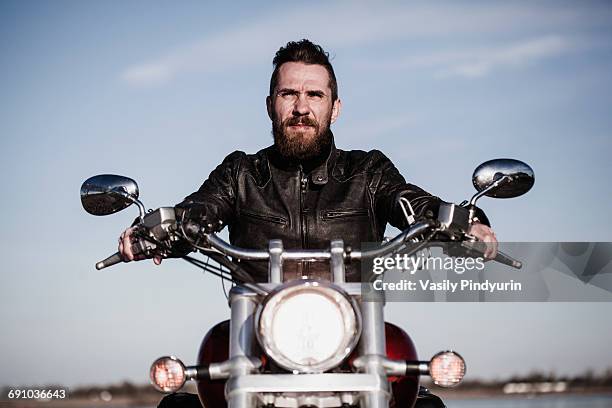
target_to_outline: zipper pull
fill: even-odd
[[[308,176],[303,173],[302,165],[300,163],[299,168],[299,173],[301,188],[302,191],[305,191],[307,189],[308,183]]]

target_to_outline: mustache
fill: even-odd
[[[302,125],[307,126],[318,127],[318,122],[315,120],[307,116],[296,116],[290,118],[285,121],[284,126],[286,127],[291,126]]]

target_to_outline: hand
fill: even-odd
[[[135,227],[132,227],[125,230],[121,235],[119,239],[118,251],[125,262],[135,261],[141,260],[146,258],[143,254],[136,255],[133,253],[132,248],[133,241],[132,237]],[[157,265],[161,264],[163,258],[159,255],[155,255],[153,258],[154,263]]]
[[[497,254],[498,242],[496,238],[495,234],[491,228],[479,222],[474,222],[470,227],[468,233],[473,236],[477,238],[478,240],[486,243],[486,247],[484,255],[485,259],[491,259],[495,258]]]

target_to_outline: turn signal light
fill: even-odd
[[[175,392],[181,388],[186,383],[185,366],[181,361],[175,357],[171,356],[167,356],[157,359],[152,365],[150,371],[150,378],[153,385],[159,392],[170,393]]]
[[[457,385],[464,377],[466,369],[465,361],[458,353],[451,351],[445,351],[437,354],[430,360],[429,367],[429,372],[432,379],[435,384],[442,387],[452,387]]]

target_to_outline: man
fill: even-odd
[[[336,148],[330,126],[338,118],[342,106],[333,69],[323,49],[307,40],[289,43],[277,52],[273,62],[275,68],[270,81],[270,92],[266,100],[267,111],[272,123],[274,145],[250,155],[238,151],[231,154],[213,171],[198,191],[185,198],[176,208],[183,220],[194,221],[209,231],[217,231],[228,225],[231,243],[240,247],[265,249],[270,239],[281,239],[285,248],[328,248],[331,239],[343,239],[345,244],[357,248],[364,242],[381,242],[387,222],[403,230],[409,226],[397,201],[401,197],[406,197],[417,215],[436,214],[441,200],[419,188],[406,182],[388,158],[379,151],[343,151]],[[329,279],[329,267],[322,264],[286,262],[283,266],[284,280],[314,277]],[[485,256],[494,257],[496,240],[491,228],[480,222],[474,222],[469,233],[491,244]],[[175,394],[162,400],[159,407],[199,407],[196,395]],[[266,263],[242,262],[242,267],[257,281],[265,281],[268,276]],[[120,238],[119,250],[125,260],[135,260],[131,247],[131,230],[127,229]],[[430,394],[420,397],[417,407],[444,406],[437,397]],[[359,281],[360,267],[354,263],[346,267],[347,281]],[[477,215],[481,222],[487,222],[484,214],[480,211]],[[159,264],[162,258],[156,257],[155,262]]]
[[[289,43],[277,52],[273,62],[275,68],[270,81],[270,92],[266,100],[267,111],[272,123],[273,145],[251,156],[238,151],[229,155],[211,174],[198,191],[187,197],[177,208],[184,218],[197,222],[210,230],[219,230],[228,225],[232,244],[247,248],[266,248],[270,239],[282,239],[285,248],[327,249],[331,239],[343,239],[346,245],[358,248],[362,242],[381,242],[387,222],[400,229],[408,228],[407,222],[398,204],[398,197],[407,197],[417,215],[437,213],[440,199],[411,184],[407,184],[390,160],[379,151],[343,151],[336,148],[330,126],[338,118],[342,106],[332,65],[323,49],[307,40]],[[284,264],[284,280],[303,277],[325,277],[326,265],[308,263],[296,264]],[[475,222],[469,232],[480,240],[491,243],[485,255],[492,258],[496,251],[496,239],[483,212],[476,214],[481,222]],[[257,282],[267,279],[267,265],[251,261],[242,265]],[[121,235],[118,249],[126,261],[135,260],[131,250],[130,229]],[[359,281],[360,270],[357,264],[347,266],[347,281]],[[159,264],[162,258],[156,257],[155,262]]]

